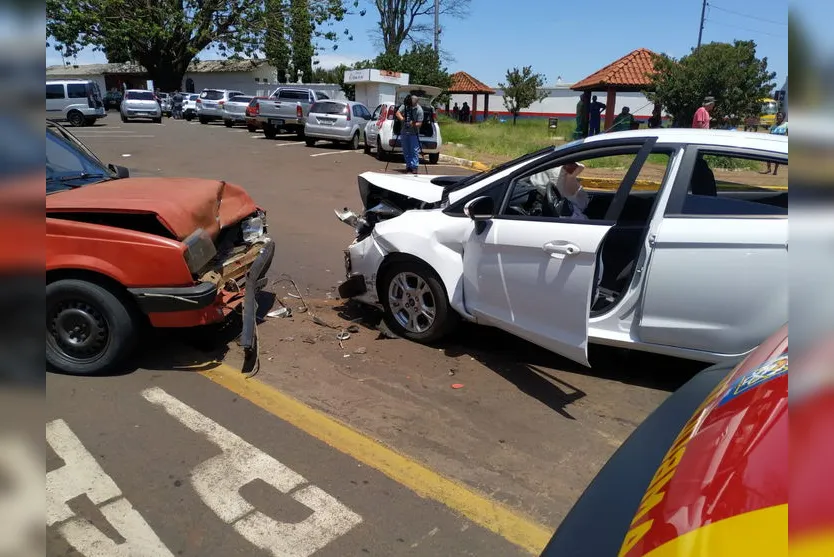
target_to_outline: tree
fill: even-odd
[[[399,55],[403,45],[407,43],[417,44],[423,42],[433,30],[434,0],[373,0],[375,6],[379,15],[378,27],[376,34],[381,41],[383,53],[390,55]],[[470,0],[439,0],[440,14],[458,18],[464,18],[468,15]]]
[[[264,11],[264,22],[265,26],[263,44],[264,42],[264,54],[267,62],[277,70],[279,82],[284,82],[284,76],[289,73],[291,65],[291,51],[287,22],[289,11],[289,6],[287,0],[265,0]]]
[[[312,77],[312,59],[315,52],[312,41],[313,25],[308,0],[290,0],[290,21],[292,44],[292,64],[295,72],[301,71],[304,78],[308,80]],[[297,77],[293,74],[292,78]]]
[[[105,53],[111,61],[132,61],[141,64],[161,89],[172,90],[181,87],[183,75],[198,53],[211,45],[222,54],[242,54],[248,57],[256,57],[258,52],[265,48],[268,36],[267,24],[276,22],[275,17],[282,15],[282,24],[290,19],[279,1],[227,0],[46,0],[47,36],[57,50],[69,57],[88,46]],[[334,41],[339,35],[328,28],[334,21],[341,21],[348,12],[343,0],[304,0],[308,10],[307,25],[297,21],[297,26],[303,34],[307,28],[316,39]],[[281,25],[271,31],[274,45],[287,36]],[[311,53],[309,48],[302,46],[297,60],[302,60],[301,52]]]
[[[689,127],[695,112],[701,105],[705,96],[712,96],[717,100],[711,116],[721,122],[726,115],[737,126],[746,117],[758,114],[761,106],[760,99],[768,96],[774,87],[775,73],[767,71],[767,58],[757,59],[755,41],[736,41],[732,44],[715,42],[703,45],[678,61],[666,55],[655,55],[654,72],[651,76],[651,90],[645,93],[649,100],[664,107],[673,119],[673,127]]]
[[[503,102],[505,107],[513,116],[513,126],[521,110],[530,106],[535,102],[541,101],[548,96],[547,92],[540,89],[546,83],[543,74],[533,73],[532,66],[525,66],[520,70],[516,67],[506,72],[506,83],[500,83],[499,87],[503,92]]]

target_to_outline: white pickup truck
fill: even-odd
[[[314,102],[331,98],[326,93],[307,88],[282,86],[275,90],[269,98],[260,100],[254,108],[255,116],[262,128],[266,138],[273,139],[281,129],[296,133],[299,137],[303,139],[306,120],[310,107]]]

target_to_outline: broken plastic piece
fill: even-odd
[[[360,328],[359,327],[355,325],[351,325],[346,329],[349,333],[356,334],[360,332]]]
[[[288,307],[282,307],[275,310],[271,311],[267,313],[267,317],[276,318],[281,318],[290,317],[292,313]]]
[[[464,385],[460,383],[456,383],[451,385],[451,388],[455,389],[459,389],[464,387]]]
[[[336,334],[336,338],[341,341],[348,340],[351,336],[349,332],[345,331],[342,331]]]

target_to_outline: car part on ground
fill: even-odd
[[[346,280],[340,287],[340,295],[383,308],[392,327],[408,330],[391,309],[387,265],[406,261],[425,266],[439,277],[451,314],[472,322],[498,327],[588,366],[588,343],[598,343],[715,363],[747,354],[772,330],[786,320],[787,192],[779,187],[722,188],[710,166],[728,158],[788,164],[786,139],[742,132],[675,130],[617,132],[548,148],[472,176],[407,176],[370,172],[359,176],[359,190],[364,212],[336,211],[339,218],[354,228],[357,236],[346,252]],[[583,190],[588,196],[578,217],[571,200],[558,193],[561,168],[578,168],[577,161],[627,156],[630,161],[610,190]],[[649,190],[637,177],[660,156],[666,164],[652,170],[658,177]],[[725,180],[738,179],[738,172],[727,171]],[[706,221],[711,223],[709,238],[702,236]],[[446,323],[436,317],[433,327],[444,328]],[[418,341],[420,331],[413,327],[411,338]],[[739,275],[752,277],[740,286]],[[532,184],[545,176],[541,188]]]

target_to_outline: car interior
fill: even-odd
[[[429,138],[434,136],[434,110],[432,106],[426,103],[421,102],[420,105],[423,111],[423,122],[420,128],[420,136]],[[401,133],[402,127],[402,123],[395,117],[393,125],[393,133],[396,137]]]

